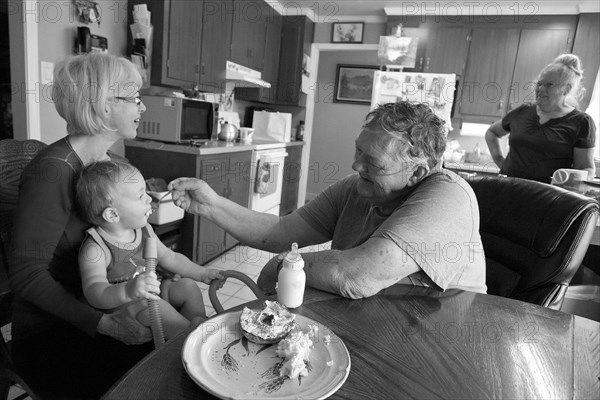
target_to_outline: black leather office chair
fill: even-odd
[[[579,268],[587,250],[595,228],[599,206],[595,200],[554,186],[524,179],[500,177],[473,177],[467,179],[476,194],[480,212],[480,231],[485,252],[488,293],[520,300],[559,310],[570,282]]]

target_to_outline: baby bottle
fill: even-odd
[[[300,306],[303,301],[306,278],[304,270],[304,261],[299,252],[297,243],[292,243],[292,249],[285,257],[280,271],[278,277],[278,302],[289,308],[295,308]]]

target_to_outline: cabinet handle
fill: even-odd
[[[429,69],[430,61],[430,57],[426,57],[425,66],[425,71],[428,71]]]
[[[206,65],[203,63],[201,66],[201,75],[205,75],[205,71]]]
[[[503,100],[500,100],[498,109],[501,110],[503,109]]]
[[[417,67],[421,70],[422,70],[423,64],[423,57],[420,57],[419,60],[419,67]]]
[[[514,107],[514,103],[509,103],[509,110],[512,110]]]
[[[195,73],[198,74],[199,74],[200,70],[200,67],[197,63],[195,66]]]

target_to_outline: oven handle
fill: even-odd
[[[258,158],[263,157],[261,156],[267,155],[271,157],[272,158],[283,157],[287,157],[288,155],[288,153],[284,150],[282,151],[259,151],[257,152]]]

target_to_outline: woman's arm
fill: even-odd
[[[586,170],[588,173],[588,179],[591,180],[596,176],[595,172],[594,156],[594,152],[595,148],[579,148],[575,147],[573,150],[573,169]]]
[[[503,164],[505,157],[502,152],[500,144],[500,139],[509,133],[502,128],[502,121],[498,120],[491,125],[488,129],[485,134],[485,139],[489,150],[494,162],[497,166],[501,168]]]
[[[72,208],[74,203],[73,190],[74,169],[62,158],[48,158],[40,160],[34,160],[25,170],[22,175],[18,203],[15,211],[12,250],[13,256],[9,268],[10,283],[14,292],[23,299],[49,314],[58,317],[90,335],[94,335],[102,313],[76,298],[70,291],[76,288],[65,288],[50,272],[50,266],[52,262],[58,273],[70,280],[78,287],[77,251],[83,238],[84,225],[73,214]]]
[[[98,244],[91,240],[86,240],[80,250],[79,261],[79,265],[81,274],[83,291],[86,298],[92,306],[101,309],[112,309],[137,299],[145,298],[159,300],[160,298],[154,293],[160,293],[160,284],[156,278],[156,274],[151,272],[141,274],[126,282],[115,284],[109,283],[107,279],[107,271],[108,261],[102,249]]]

